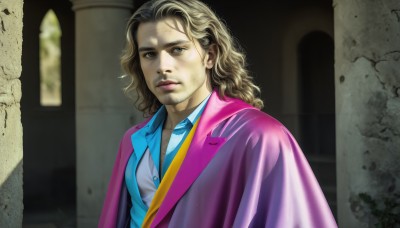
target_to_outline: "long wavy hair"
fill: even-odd
[[[210,79],[212,87],[218,90],[219,96],[223,98],[226,96],[238,98],[258,108],[263,108],[263,101],[259,98],[260,92],[260,88],[253,83],[253,79],[246,68],[247,66],[246,58],[243,50],[237,41],[231,34],[224,22],[204,3],[198,0],[153,0],[143,4],[130,18],[127,25],[127,38],[126,47],[121,58],[121,64],[126,74],[129,78],[129,84],[124,90],[127,95],[131,97],[136,91],[136,104],[138,109],[146,114],[154,114],[161,105],[159,101],[148,88],[141,69],[137,46],[137,31],[139,24],[147,22],[154,22],[169,17],[174,17],[181,20],[189,38],[196,39],[204,50],[208,50],[211,44],[216,44],[217,50],[215,64],[210,73]]]

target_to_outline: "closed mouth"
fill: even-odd
[[[158,83],[157,82],[157,87],[164,86],[172,84],[179,84],[179,83],[172,81],[162,81]]]

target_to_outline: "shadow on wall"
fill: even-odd
[[[60,206],[43,210],[35,208],[28,210],[29,211],[24,210],[23,189],[22,181],[23,177],[23,163],[21,160],[11,172],[0,184],[0,227],[3,228],[13,227],[32,228],[76,228],[76,207]],[[59,186],[65,186],[61,182]],[[39,203],[41,207],[46,206]]]
[[[1,180],[0,187],[0,227],[21,227],[22,220],[23,216],[23,200],[22,177],[23,173],[22,166],[22,161],[19,161],[18,163],[9,175],[5,178],[4,182]]]
[[[76,198],[75,171],[74,167],[58,168],[50,171],[48,179],[35,176],[33,176],[33,180],[28,180],[24,175],[24,181],[27,181],[31,183],[33,182],[48,190],[44,191],[36,192],[36,194],[24,194],[24,206],[25,204],[23,223],[23,228],[69,228],[77,227],[76,222]]]

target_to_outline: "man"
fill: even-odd
[[[137,10],[128,22],[126,50],[122,58],[122,64],[131,81],[126,92],[137,91],[139,109],[150,116],[146,121],[129,129],[123,137],[116,160],[100,220],[99,227],[278,227],[337,227],[323,194],[305,158],[295,140],[284,126],[273,118],[259,110],[263,104],[257,96],[259,90],[245,68],[245,57],[225,26],[205,4],[196,0],[154,0],[146,3]]]

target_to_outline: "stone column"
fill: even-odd
[[[22,168],[23,151],[22,142],[22,131],[20,105],[21,93],[21,83],[19,79],[22,69],[21,65],[23,14],[23,0],[6,0],[0,2],[0,101],[0,227],[22,227],[23,209],[23,191],[22,187],[23,183]]]
[[[120,77],[122,73],[119,61],[122,50],[125,44],[125,32],[126,24],[132,12],[133,0],[72,0],[75,13],[76,33],[76,102],[77,146],[77,219],[78,227],[97,227],[98,221],[111,172],[120,140],[124,132],[130,126],[134,107],[123,94],[121,81]]]
[[[372,224],[379,222],[370,212],[370,207],[359,197],[359,193],[367,192],[381,207],[384,197],[394,197],[394,193],[400,191],[400,41],[400,5],[398,0],[378,0],[374,1],[356,0],[334,0],[335,28],[335,75],[337,119],[336,123],[337,155],[338,213],[339,227],[372,227]]]

